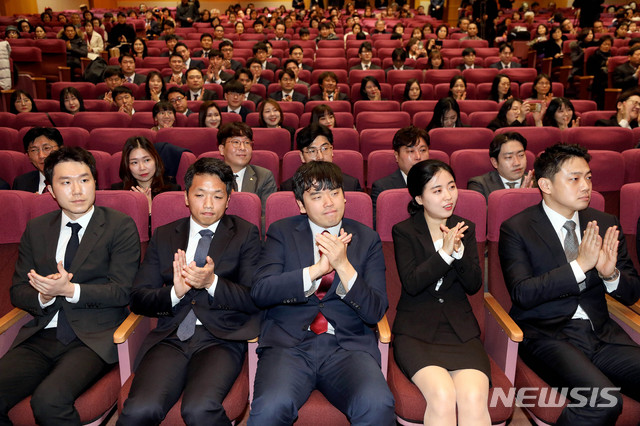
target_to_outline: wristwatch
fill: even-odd
[[[619,278],[620,274],[620,272],[616,267],[613,272],[612,275],[606,277],[602,275],[599,272],[598,274],[601,279],[608,282],[614,281]]]

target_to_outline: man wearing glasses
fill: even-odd
[[[595,126],[620,127],[632,129],[638,127],[638,118],[640,111],[640,90],[636,88],[624,92],[617,98],[616,113],[608,119],[600,119],[595,122]]]
[[[180,113],[188,116],[193,113],[188,107],[187,100],[187,96],[181,88],[177,87],[173,87],[168,90],[167,95],[167,99],[174,107],[177,113]]]
[[[104,93],[98,96],[98,99],[107,101],[112,105],[114,101],[112,95],[112,90],[117,87],[123,85],[125,80],[124,74],[122,70],[119,66],[110,66],[105,69],[103,76],[104,82],[107,87],[107,92]]]
[[[300,157],[303,164],[312,161],[320,161],[333,162],[333,137],[331,129],[323,125],[316,123],[312,123],[298,132],[296,139],[297,147],[300,152]],[[343,187],[344,191],[362,191],[359,180],[347,174],[343,173]],[[286,191],[293,191],[293,179],[289,178],[281,184],[281,190]]]
[[[25,151],[28,155],[29,159],[36,169],[19,176],[14,179],[13,186],[14,190],[42,193],[46,187],[44,173],[44,161],[53,151],[57,151],[63,144],[63,139],[61,134],[56,128],[44,127],[34,127],[25,134],[23,140]]]

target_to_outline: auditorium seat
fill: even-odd
[[[520,95],[521,99],[527,99],[531,97],[532,90],[533,86],[533,82],[526,82],[520,84]],[[552,82],[552,92],[554,97],[560,97],[564,96],[564,87],[562,83],[556,82]],[[511,80],[514,81],[514,79]]]
[[[22,139],[18,139],[18,131],[15,129],[7,127],[0,127],[0,150],[9,150],[19,152],[24,152],[24,148],[23,144]],[[23,113],[22,115],[31,113]]]
[[[462,74],[465,78],[468,83],[478,84],[483,83],[492,83],[495,76],[501,71],[496,68],[481,68],[475,69],[466,69],[462,71]]]
[[[431,121],[433,117],[433,111],[425,111],[423,112],[419,112],[415,114],[412,120],[413,125],[417,127],[424,128],[428,126]],[[468,115],[462,111],[460,115],[461,122],[465,125],[469,125],[470,121]]]
[[[508,132],[517,132],[524,136],[527,141],[527,149],[537,155],[548,147],[558,143],[562,142],[562,131],[555,127],[538,127],[524,126],[522,127],[508,127],[497,129],[495,132],[496,135]]]
[[[488,129],[472,128],[435,128],[429,131],[430,141],[430,148],[444,151],[451,156],[453,152],[465,149],[487,149],[494,136],[492,131]]]
[[[363,155],[357,151],[345,150],[340,150],[334,149],[332,162],[339,166],[343,172],[359,180],[361,187],[365,187],[364,176]],[[282,161],[282,181],[284,182],[293,176],[295,172],[302,164],[299,151],[290,151],[285,154]]]
[[[460,74],[460,70],[456,69],[445,69],[431,70],[429,69],[425,71],[424,80],[425,83],[429,83],[435,86],[436,84],[445,83],[449,83],[454,76]]]
[[[361,83],[362,79],[369,76],[373,77],[380,83],[386,83],[386,75],[385,70],[381,69],[371,69],[369,70],[349,70],[349,83],[352,87],[356,83]],[[359,58],[356,63],[360,63]]]
[[[350,99],[352,104],[361,99],[360,91],[361,83],[351,83]],[[392,86],[387,83],[380,83],[381,89],[381,98],[385,100],[392,99]]]
[[[605,212],[619,216],[620,210],[620,188],[623,186],[625,177],[625,163],[622,153],[618,152],[605,150],[589,149],[589,153],[591,157],[589,164],[592,174],[592,186],[594,191],[597,191],[603,195],[605,199]]]
[[[280,184],[280,168],[278,156],[273,151],[257,150],[253,150],[250,164],[265,168],[271,171],[274,176],[278,188]],[[224,158],[219,151],[210,151],[200,154],[196,159],[205,158],[216,158],[224,161]]]
[[[580,121],[580,126],[595,126],[595,122],[601,119],[605,120],[609,120],[612,116],[616,115],[616,111],[612,110],[595,110],[591,111],[585,111],[581,114]]]
[[[254,149],[259,150],[267,150],[275,152],[279,158],[283,157],[285,153],[290,151],[291,147],[291,135],[286,129],[278,128],[253,128],[254,140]]]
[[[562,142],[570,144],[579,144],[590,150],[595,149],[616,151],[620,153],[625,150],[633,148],[636,144],[633,138],[633,132],[629,129],[618,127],[587,127],[581,126],[567,129],[562,132]]]
[[[289,127],[296,129],[299,127],[299,116],[294,113],[284,112],[283,125]],[[254,127],[259,127],[259,112],[252,112],[247,115],[246,120],[246,124],[253,128]]]
[[[94,99],[95,97],[94,90],[95,92],[95,85],[90,82],[54,82],[51,86],[51,99],[55,100],[59,100],[60,93],[64,88],[68,87],[72,87],[77,89],[85,102],[89,99]]]
[[[353,130],[354,124],[354,118],[351,112],[334,112],[335,124],[334,131],[338,128],[349,129]],[[306,112],[300,116],[299,127],[301,128],[306,127],[310,123],[311,117],[311,112]]]
[[[308,101],[305,105],[305,112],[312,112],[313,108],[319,105],[323,105],[325,104],[329,106],[335,113],[340,112],[346,112],[351,113],[351,103],[348,101],[339,101],[335,100],[337,101],[332,101],[328,103],[325,101]]]
[[[474,177],[479,176],[494,170],[494,168],[490,160],[489,149],[464,149],[452,153],[450,157],[451,161],[451,166],[456,175],[456,184],[458,188],[467,189],[468,180]],[[525,153],[527,162],[527,166],[525,173],[533,169],[533,165],[535,160],[535,156],[532,152],[527,150]]]
[[[196,156],[208,151],[217,149],[217,130],[209,128],[194,128],[187,127],[183,128],[167,128],[159,129],[155,138],[155,142],[165,142],[185,148],[191,151]]]
[[[106,113],[102,112],[78,112],[73,117],[72,126],[84,128],[89,131],[99,128],[118,128],[120,129],[129,127],[131,119],[128,114],[121,112],[110,112]]]
[[[117,152],[121,152],[126,140],[134,136],[144,136],[152,142],[155,140],[156,132],[149,129],[135,128],[127,128],[98,128],[90,131],[89,141],[87,147],[89,149],[103,151],[112,154]]]
[[[367,188],[370,190],[374,182],[394,172],[399,168],[395,156],[395,152],[391,149],[380,149],[369,152],[367,163],[367,178],[366,182]],[[436,159],[449,164],[449,157],[445,152],[437,150],[429,150],[429,159]]]
[[[361,134],[363,130],[370,129],[386,129],[391,128],[396,129],[408,126],[411,124],[411,118],[408,112],[402,111],[393,111],[382,114],[380,112],[370,111],[365,111],[356,116],[356,128]]]
[[[380,113],[400,111],[400,103],[396,101],[390,100],[372,101],[358,100],[353,105],[353,114],[356,119],[359,113],[367,111]]]

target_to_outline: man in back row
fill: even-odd
[[[38,193],[43,193],[46,188],[44,169],[45,160],[52,152],[56,151],[63,146],[63,138],[59,131],[55,128],[45,127],[34,127],[25,133],[23,140],[25,151],[28,155],[30,161],[36,169],[16,177],[13,183],[13,189]]]

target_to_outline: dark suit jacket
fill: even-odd
[[[202,99],[202,101],[216,100],[218,98],[216,92],[208,89],[203,89],[204,91]],[[190,90],[187,94],[189,100],[193,100],[195,99],[191,99],[191,93]]]
[[[335,95],[333,100],[349,100],[348,94],[340,92],[338,95],[337,99],[335,99]],[[321,93],[313,96],[311,96],[310,100],[315,101],[323,101],[323,94]]]
[[[137,84],[138,85],[146,82],[146,80],[147,76],[142,74],[136,73],[135,72],[133,80],[133,84]]]
[[[501,61],[497,61],[499,62],[494,63],[489,66],[489,68],[496,68],[500,70],[504,69],[503,65]],[[520,68],[523,66],[519,63],[515,62],[512,61],[510,64],[510,68]]]
[[[464,71],[466,68],[464,64],[465,63],[458,65],[457,68],[458,69],[461,71]],[[475,64],[473,69],[480,69],[483,67]]]
[[[271,83],[272,82],[266,79],[261,77],[261,78],[258,79],[257,83],[260,84],[265,85],[263,86],[268,87]]]
[[[203,57],[204,50],[200,49],[191,54],[191,56],[192,58],[197,57]],[[209,50],[209,55],[211,51],[212,50]]]
[[[467,189],[474,190],[481,193],[488,201],[489,194],[494,191],[502,189],[506,189],[500,177],[499,173],[495,170],[494,170],[483,175],[474,177],[469,180],[467,185]],[[522,184],[524,177],[520,179]]]
[[[296,102],[300,102],[304,104],[307,102],[307,97],[295,91],[294,90],[292,98]],[[283,99],[283,93],[282,91],[278,91],[269,95],[270,98],[275,100],[278,101],[282,101]]]
[[[609,318],[605,297],[606,289],[595,268],[586,273],[586,289],[581,293],[570,265],[567,261],[562,245],[540,203],[526,209],[503,223],[500,230],[499,249],[500,261],[506,284],[513,302],[510,315],[523,330],[525,338],[566,338],[562,331],[570,320],[579,304],[589,317],[596,335],[604,341],[611,343],[629,344],[630,339],[614,321]],[[640,281],[627,252],[624,236],[620,232],[617,267],[621,273],[618,289],[609,295],[627,305],[635,303],[640,296]],[[591,208],[579,211],[580,232],[584,233],[588,221],[597,220],[601,237],[611,225],[620,226],[618,218]]]
[[[255,265],[260,252],[260,237],[256,226],[236,216],[226,215],[221,219],[212,241],[208,254],[214,262],[214,271],[219,278],[213,299],[205,289],[191,289],[175,307],[171,306],[171,289],[173,285],[173,263],[174,255],[178,249],[187,250],[190,225],[189,216],[156,229],[134,282],[130,305],[133,312],[142,315],[159,318],[157,326],[144,341],[136,361],[136,366],[148,350],[174,332],[191,309],[210,333],[219,338],[230,340],[244,340],[258,336],[259,329],[259,312],[249,294]]]
[[[203,70],[207,69],[203,61],[191,58],[190,59],[189,69],[192,69],[197,68]]]
[[[350,68],[350,70],[363,70],[362,64],[360,63]],[[374,70],[378,69],[382,69],[381,67],[373,63],[371,63],[369,69]]]
[[[637,88],[638,86],[638,79],[635,75],[636,69],[628,61],[616,67],[613,71],[612,78],[613,86],[616,88],[620,88],[623,92],[628,89]]]
[[[274,64],[268,61],[267,61],[264,69],[269,70],[271,70],[275,72],[277,70],[277,66]]]
[[[9,184],[5,181],[2,179],[0,179],[0,190],[9,190],[11,189]]]
[[[360,184],[358,179],[347,174],[343,173],[343,187],[344,191],[362,191]],[[281,191],[293,191],[293,182],[292,178],[290,178],[281,183]]]
[[[25,191],[35,193],[39,188],[40,177],[40,173],[37,169],[18,176],[14,180],[12,190],[18,190]]]
[[[354,235],[347,249],[347,257],[357,272],[357,279],[342,300],[336,293],[340,280],[336,273],[332,286],[321,302],[315,294],[306,297],[303,288],[303,268],[314,264],[313,239],[307,216],[301,215],[287,218],[273,223],[268,229],[266,243],[257,266],[251,294],[257,305],[265,309],[260,336],[260,347],[295,347],[307,336],[309,326],[320,310],[335,329],[338,344],[344,349],[366,351],[380,363],[380,357],[375,336],[370,327],[382,318],[388,306],[386,292],[384,260],[379,236],[375,231],[353,220],[343,218],[342,225],[346,232]]]
[[[402,70],[412,70],[415,68],[404,65]],[[394,70],[394,67],[392,66],[384,70],[387,74],[388,72]]]
[[[249,100],[255,103],[256,107],[262,102],[263,98],[260,96],[254,93],[249,93],[247,100]]]
[[[377,199],[381,192],[386,190],[395,189],[406,188],[407,186],[399,168],[388,176],[379,179],[375,181],[372,185],[371,195],[373,206],[374,215],[376,210],[376,205]]]
[[[230,65],[232,70],[236,71],[243,66],[242,63],[233,59],[230,60]]]
[[[426,342],[437,342],[436,332],[440,318],[444,314],[456,334],[463,342],[480,335],[480,330],[467,298],[467,294],[475,294],[483,286],[483,278],[479,263],[474,223],[454,215],[445,222],[450,229],[463,220],[470,228],[463,234],[464,253],[461,260],[455,260],[449,266],[436,251],[424,215],[420,212],[392,227],[396,263],[402,286],[402,290],[397,309],[397,313],[393,328],[393,333],[408,335]],[[443,278],[443,282],[437,292],[435,288],[439,278]]]
[[[60,228],[61,211],[57,210],[38,217],[29,222],[20,242],[19,257],[16,263],[11,290],[12,304],[30,313],[34,318],[21,329],[13,344],[14,347],[44,328],[59,310],[63,309],[70,324],[79,339],[108,363],[115,363],[117,359],[116,347],[113,341],[113,333],[128,314],[129,295],[140,258],[140,243],[137,229],[133,220],[121,212],[105,207],[94,206],[94,211],[69,271],[73,276],[73,282],[80,284],[80,298],[78,303],[72,305],[63,297],[57,297],[53,304],[44,308],[39,307],[38,293],[28,282],[27,272],[32,269],[44,276],[58,272],[55,257]]]
[[[247,116],[250,112],[245,106],[241,106],[240,113],[243,122],[245,122]],[[221,112],[229,112],[228,106],[225,106],[221,108]]]
[[[609,119],[600,119],[595,122],[595,126],[602,127],[620,127],[617,119],[617,115],[615,114]],[[639,126],[637,120],[634,120],[629,123],[631,128],[635,128]]]
[[[265,168],[258,166],[249,164],[246,168],[242,184],[241,192],[250,192],[260,196],[262,207],[262,215],[264,216],[265,209],[268,196],[277,191],[277,187],[275,179],[272,172]]]

